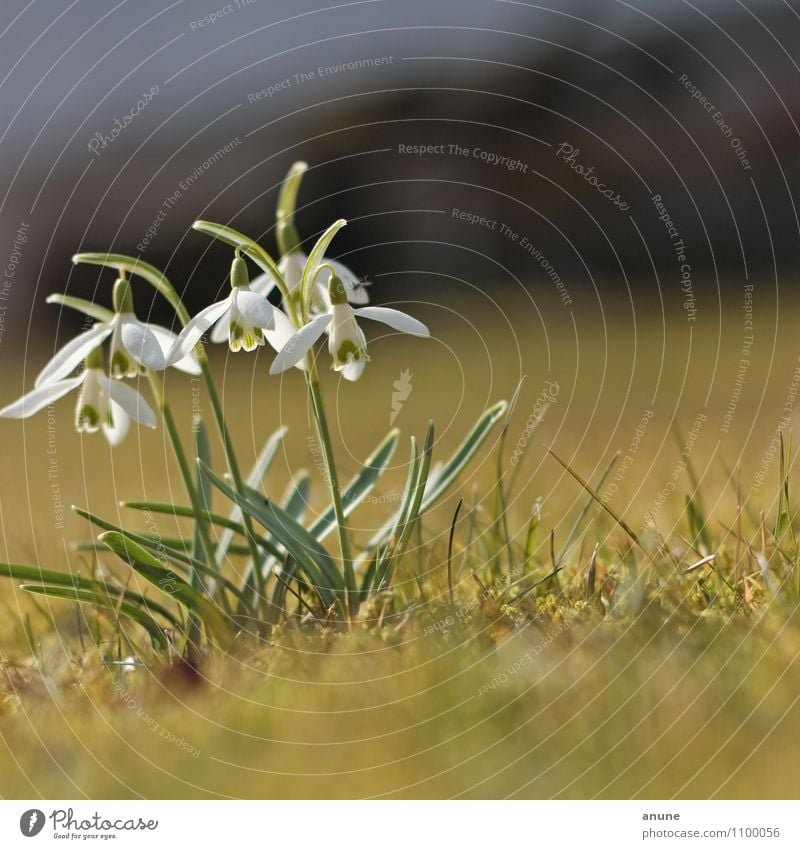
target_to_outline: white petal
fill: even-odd
[[[126,436],[130,427],[130,418],[121,406],[112,400],[110,403],[112,420],[111,426],[105,422],[102,425],[103,432],[112,447],[120,444]]]
[[[366,357],[363,357],[357,360],[352,360],[346,365],[337,370],[346,379],[349,381],[354,381],[358,380],[364,370],[366,363]]]
[[[251,280],[249,285],[251,290],[266,297],[270,294],[277,284],[276,278],[272,274],[265,272],[252,279]]]
[[[138,391],[123,383],[104,377],[102,382],[103,390],[111,401],[122,407],[125,413],[137,422],[152,428],[156,428],[156,417],[153,411]]]
[[[163,355],[166,363],[168,355],[176,341],[178,336],[171,331],[158,325],[151,324],[149,327],[155,335]],[[182,359],[170,365],[178,370],[189,374],[196,375],[201,374],[201,368],[197,359],[194,353],[191,352]]]
[[[155,370],[163,370],[166,366],[166,359],[155,335],[149,325],[132,318],[123,319],[121,335],[124,348],[137,362],[146,367]]]
[[[59,380],[70,374],[113,330],[114,321],[107,323],[97,324],[89,330],[81,334],[62,347],[44,367],[35,380],[35,387],[40,387],[47,383]]]
[[[219,319],[212,330],[210,336],[211,342],[216,344],[228,342],[230,329],[230,312],[228,312]]]
[[[0,410],[0,417],[11,418],[26,418],[34,414],[80,385],[84,379],[84,373],[76,377],[53,382],[37,388],[26,394],[16,401]]]
[[[242,288],[233,291],[237,307],[243,316],[255,326],[264,329],[269,329],[274,326],[273,307],[264,296],[252,291]]]
[[[322,262],[333,267],[334,273],[344,282],[348,302],[360,305],[367,304],[369,300],[369,296],[366,290],[365,285],[354,272],[342,263],[338,261],[325,258]],[[323,268],[316,277],[315,281],[321,289],[325,290],[327,301],[327,294],[331,273],[329,269]]]
[[[361,307],[353,311],[355,315],[381,322],[398,331],[424,337],[430,336],[430,332],[424,324],[402,312],[394,309],[379,307]]]
[[[181,360],[192,351],[203,335],[223,314],[229,310],[231,303],[229,296],[223,300],[215,303],[202,310],[188,322],[181,332],[167,357],[167,365],[172,365]]]
[[[277,374],[296,364],[320,337],[332,319],[332,314],[324,314],[313,319],[291,337],[281,350],[273,362],[270,370],[270,374]]]
[[[275,308],[273,313],[275,322],[274,329],[264,331],[265,338],[275,351],[280,352],[296,332],[296,328],[289,318],[279,309]],[[302,359],[295,364],[298,369],[305,370],[306,366],[305,360]]]
[[[279,263],[278,267],[284,278],[289,292],[294,292],[300,285],[305,265],[308,258],[306,254],[301,251],[293,251],[282,258]]]

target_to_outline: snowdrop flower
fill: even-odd
[[[118,445],[127,434],[131,419],[152,428],[156,428],[156,418],[153,411],[141,395],[131,387],[109,377],[104,370],[102,351],[98,346],[85,357],[85,367],[81,374],[75,377],[62,377],[45,382],[13,403],[0,410],[0,417],[11,418],[28,418],[48,406],[74,389],[80,389],[76,411],[75,424],[77,431],[93,433],[101,429],[112,446]]]
[[[349,302],[355,304],[368,304],[369,298],[365,285],[354,273],[341,263],[333,260],[326,260],[319,267],[316,280],[315,298],[312,304],[312,312],[329,312],[331,307],[328,292],[331,277],[334,272],[344,284]],[[296,250],[285,255],[278,264],[278,268],[282,275],[291,294],[296,293],[299,289],[307,257],[303,252]],[[274,309],[274,329],[264,329],[264,338],[278,353],[297,330],[288,317],[280,309]],[[269,273],[265,272],[254,278],[249,285],[250,289],[266,297],[275,289],[278,281]],[[226,342],[230,335],[230,312],[218,319],[210,335],[211,342],[216,344]],[[296,364],[296,368],[305,369],[305,364],[302,359]]]
[[[359,279],[357,275],[341,262],[323,258],[317,266],[315,280],[315,299],[311,306],[319,311],[327,312],[330,308],[329,285],[334,273],[344,285],[348,301],[353,304],[364,305],[370,301],[366,287],[368,283]],[[283,277],[290,294],[295,294],[299,290],[308,256],[298,249],[285,254],[278,264],[278,269]],[[257,291],[261,291],[266,295],[274,288],[277,282],[271,274],[264,273],[252,281],[251,288]]]
[[[430,335],[427,327],[417,320],[397,310],[380,307],[364,307],[353,309],[348,302],[346,285],[335,273],[331,272],[328,295],[331,306],[328,311],[314,317],[288,340],[274,361],[270,370],[271,374],[277,374],[298,363],[325,331],[330,327],[328,345],[333,368],[341,373],[347,380],[354,381],[359,378],[368,359],[365,335],[357,323],[356,316],[382,322],[396,330],[425,338]]]
[[[251,288],[246,263],[237,252],[232,264],[230,276],[231,292],[226,298],[205,308],[189,321],[180,334],[167,357],[167,364],[171,365],[189,354],[209,328],[225,319],[227,325],[227,334],[230,350],[236,352],[240,350],[251,351],[264,344],[264,331],[272,329],[275,324],[274,309],[265,296]],[[212,338],[220,339],[219,335],[212,333]]]
[[[160,371],[166,367],[166,356],[178,337],[164,327],[140,321],[134,313],[132,297],[128,281],[121,277],[116,281],[113,294],[115,314],[110,320],[98,323],[63,346],[45,366],[35,380],[35,387],[40,387],[52,382],[58,381],[72,373],[79,364],[107,338],[111,336],[110,363],[110,373],[113,378],[135,377],[142,367]],[[193,374],[200,374],[199,364],[194,356],[188,356],[172,364],[178,369]]]

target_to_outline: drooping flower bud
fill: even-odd
[[[347,294],[347,290],[341,278],[332,272],[328,286],[329,297],[332,306],[348,304]]]
[[[237,250],[231,266],[230,277],[230,283],[232,288],[249,287],[250,280],[246,262],[241,256]]]
[[[112,377],[119,379],[138,376],[140,368],[128,352],[122,338],[122,322],[119,318],[114,322],[110,345],[109,369]],[[131,287],[129,281],[122,276],[115,281],[112,298],[114,309],[118,316],[134,317],[134,305]]]

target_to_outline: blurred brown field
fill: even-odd
[[[38,604],[7,580],[1,587],[0,653],[6,677],[0,700],[0,792],[7,797],[363,797],[794,797],[798,750],[791,729],[797,718],[798,626],[791,596],[782,596],[749,615],[688,611],[688,600],[671,611],[656,595],[636,622],[541,604],[545,620],[499,637],[488,613],[467,600],[468,615],[448,630],[436,627],[440,601],[398,631],[391,616],[381,629],[308,639],[288,630],[265,651],[211,661],[198,688],[157,669],[110,673],[97,652],[82,650],[69,604]],[[705,311],[690,326],[682,316],[663,324],[658,303],[632,308],[623,296],[579,299],[568,318],[558,299],[499,290],[444,304],[404,305],[430,325],[433,340],[370,336],[371,364],[355,385],[323,376],[341,468],[351,474],[389,428],[396,382],[407,369],[411,388],[396,415],[395,426],[421,437],[429,417],[438,425],[434,458],[444,459],[488,403],[511,396],[525,375],[500,462],[509,488],[509,523],[519,542],[537,498],[542,498],[542,561],[552,527],[558,544],[586,500],[586,493],[545,451],[549,445],[581,474],[595,482],[615,451],[621,452],[611,503],[636,528],[654,508],[661,533],[685,532],[684,499],[695,475],[714,539],[736,517],[735,487],[727,470],[740,468],[742,497],[758,512],[775,510],[779,458],[771,446],[786,415],[799,352],[789,307],[759,309],[751,355],[727,434],[721,431],[735,389],[743,335],[741,308]],[[77,503],[116,523],[153,532],[141,515],[118,507],[120,499],[186,500],[163,431],[133,430],[125,444],[113,451],[98,437],[78,437],[72,430],[71,401],[24,423],[4,421],[0,509],[3,560],[88,569],[91,556],[68,547],[92,532],[68,507]],[[213,360],[242,466],[248,466],[269,434],[283,424],[290,428],[266,491],[276,498],[300,467],[312,473],[312,512],[327,506],[300,374],[269,379],[267,352],[251,357],[214,350]],[[498,430],[450,498],[424,520],[425,547],[441,558],[455,499],[492,506]],[[401,443],[390,474],[352,517],[353,533],[365,538],[394,510],[405,479],[406,445]],[[190,440],[192,408],[205,414],[205,398],[188,377],[174,373],[166,381],[184,435]],[[23,366],[4,350],[4,401],[23,389]],[[609,517],[594,509],[587,523],[587,538],[611,540],[615,532]],[[26,386],[48,353],[39,348],[24,363]],[[159,516],[157,533],[173,535],[178,526]],[[516,467],[511,457],[526,442],[528,454]],[[691,440],[690,467],[681,461],[681,447]],[[676,485],[661,505],[658,498],[672,479]],[[544,410],[541,395],[549,380],[550,400]],[[580,563],[570,574],[582,581]]]

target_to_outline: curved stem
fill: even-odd
[[[208,391],[230,473],[234,484],[234,488],[238,495],[245,497],[244,484],[235,454],[225,418],[222,403],[216,388],[205,352],[200,352],[198,356],[204,380]],[[252,570],[255,576],[255,587],[259,597],[259,606],[266,604],[265,581],[262,571],[262,559],[256,539],[251,517],[242,509],[242,519],[252,560]]]

